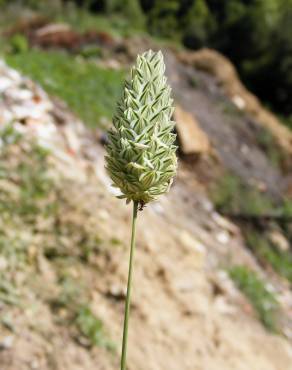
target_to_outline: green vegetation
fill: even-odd
[[[2,9],[6,9],[0,16],[0,24],[7,25],[15,24],[17,14],[22,14],[25,7],[56,21],[68,23],[76,30],[83,32],[87,30],[98,30],[116,36],[131,36],[139,34],[145,35],[147,31],[154,37],[163,38],[192,49],[197,49],[205,46],[215,48],[229,57],[235,64],[245,84],[254,92],[273,110],[283,118],[283,123],[291,128],[292,104],[292,76],[291,59],[292,43],[290,33],[292,18],[292,0],[223,0],[219,2],[215,0],[168,0],[164,1],[154,0],[103,0],[77,0],[69,2],[60,0],[49,2],[42,0],[13,1],[1,0]],[[25,44],[19,39],[14,41],[16,48],[24,50]]]
[[[255,188],[242,183],[242,181],[236,176],[231,174],[227,174],[218,181],[211,191],[211,197],[219,211],[231,215],[242,215],[247,217],[254,216],[258,216],[273,215],[285,218],[291,217],[292,213],[291,201],[284,199],[281,205],[275,206],[269,197]],[[282,251],[268,239],[268,235],[258,228],[259,224],[253,223],[251,219],[249,223],[243,222],[241,226],[248,246],[253,252],[263,266],[272,268],[280,275],[292,282],[292,255],[290,251]],[[273,221],[287,238],[291,238],[291,230],[286,222],[281,223],[276,219]]]
[[[141,24],[138,17],[131,17],[126,14],[122,15],[120,14],[116,14],[111,12],[106,15],[94,14],[90,12],[85,9],[81,11],[75,7],[67,6],[51,16],[57,21],[69,23],[76,31],[83,32],[93,29],[97,31],[106,32],[113,36],[129,36],[135,34],[143,34],[143,20]]]
[[[93,313],[90,307],[88,289],[77,279],[70,276],[66,269],[66,265],[62,263],[66,270],[60,271],[60,278],[59,285],[61,288],[60,293],[58,296],[51,300],[51,308],[57,313],[60,311],[65,310],[66,314],[62,319],[58,319],[59,324],[71,325],[71,326],[78,341],[87,346],[96,346],[103,347],[111,351],[115,351],[115,346],[113,342],[109,340],[102,321]]]
[[[22,12],[29,10],[34,13],[56,22],[63,22],[72,26],[74,30],[81,32],[92,30],[108,33],[113,36],[127,36],[135,34],[143,34],[145,31],[145,18],[141,8],[136,0],[117,1],[107,1],[103,7],[99,5],[99,11],[90,11],[90,7],[87,0],[85,0],[83,6],[78,6],[72,1],[53,0],[49,4],[47,0],[28,0],[22,1],[0,0],[0,5],[3,10],[0,15],[0,25],[7,27],[13,26],[22,16]]]
[[[246,238],[247,244],[263,265],[269,265],[280,275],[284,277],[292,283],[292,255],[290,251],[282,251],[270,241],[268,239],[265,235],[254,230],[246,230]]]
[[[103,324],[92,312],[88,306],[85,306],[80,308],[78,313],[76,317],[76,324],[82,335],[89,340],[90,345],[96,345],[94,346],[104,347],[111,351],[115,351],[115,345],[110,341],[108,339],[105,333]]]
[[[274,166],[279,168],[280,167],[285,164],[286,159],[286,155],[285,154],[277,144],[274,137],[271,132],[266,129],[262,128],[261,128],[257,134],[256,137],[257,142],[266,154],[269,159]]]
[[[264,194],[254,187],[244,184],[240,178],[232,174],[226,174],[215,184],[211,190],[211,197],[214,202],[216,207],[222,212],[229,213],[239,213],[251,215],[259,215],[269,213],[273,208],[273,202]]]
[[[292,77],[290,56],[292,48],[290,33],[292,18],[292,0],[252,0],[248,1],[238,0],[223,0],[219,2],[215,0],[198,0],[182,1],[178,0],[156,1],[140,0],[147,17],[148,30],[153,34],[182,41],[185,46],[195,49],[205,46],[214,48],[226,54],[236,65],[245,83],[258,95],[270,105],[272,109],[288,116],[292,114],[291,105]]]
[[[87,60],[80,57],[74,57],[66,53],[54,51],[50,51],[30,50],[31,51],[15,54],[10,54],[6,56],[6,62],[41,84],[47,92],[64,100],[75,113],[85,122],[92,127],[105,125],[102,121],[103,117],[110,119],[113,113],[114,103],[121,94],[122,84],[125,75],[124,71],[116,71],[99,67],[93,62]]]
[[[274,332],[278,332],[277,318],[279,306],[276,298],[274,293],[267,288],[262,280],[258,276],[255,272],[251,270],[244,266],[235,266],[229,270],[230,276],[238,287],[246,296],[250,301],[258,315],[259,318],[266,328]]]

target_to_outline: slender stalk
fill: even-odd
[[[137,201],[133,201],[133,205],[132,226],[131,243],[130,252],[129,266],[128,275],[127,292],[125,306],[124,322],[123,335],[122,351],[121,362],[121,370],[126,370],[126,361],[127,349],[128,331],[128,327],[130,307],[131,289],[132,276],[133,262],[135,246],[136,226],[138,203]]]

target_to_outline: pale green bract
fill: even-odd
[[[137,57],[136,65],[132,68],[130,81],[126,82],[122,98],[117,106],[116,113],[113,119],[113,128],[108,132],[109,144],[107,145],[106,168],[115,187],[119,188],[122,193],[118,198],[126,198],[128,202],[132,200],[138,202],[142,205],[156,199],[160,195],[168,191],[177,168],[177,158],[175,153],[177,148],[174,144],[176,135],[172,132],[175,124],[171,119],[173,112],[173,101],[170,96],[171,90],[167,83],[164,75],[165,67],[161,51],[156,53],[151,50]]]

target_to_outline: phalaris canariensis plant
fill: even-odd
[[[171,90],[164,75],[165,67],[161,51],[156,53],[151,50],[137,57],[136,65],[132,68],[130,78],[125,85],[122,97],[117,106],[116,113],[113,119],[113,126],[108,134],[109,140],[107,147],[106,168],[114,186],[120,189],[121,195],[117,198],[126,199],[127,203],[133,201],[132,235],[131,240],[130,258],[124,323],[121,365],[121,370],[126,370],[126,362],[128,327],[130,304],[133,258],[134,252],[137,212],[138,208],[142,209],[145,204],[156,199],[160,195],[166,193],[169,189],[176,172],[177,164],[175,140],[176,136],[173,132],[174,123],[171,119],[173,112],[173,101],[170,96]]]

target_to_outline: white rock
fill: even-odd
[[[9,68],[4,62],[4,67],[6,76],[15,82],[19,83],[20,82],[24,79],[23,78],[19,72],[11,68]]]
[[[6,270],[6,269],[8,265],[7,259],[5,257],[1,256],[0,257],[0,271],[2,271]]]
[[[205,246],[191,235],[185,230],[183,230],[180,235],[180,241],[187,247],[200,253],[205,253],[206,251]]]
[[[190,252],[194,254],[194,266],[195,266],[200,269],[204,267],[206,258],[206,249],[204,245],[199,241],[193,237],[190,233],[185,230],[184,230],[179,234],[179,239],[182,245]]]
[[[7,77],[3,76],[1,77],[0,78],[0,93],[4,93],[7,89],[12,87],[13,85],[13,81]]]
[[[221,231],[216,234],[216,238],[218,242],[225,245],[226,244],[230,241],[230,234],[227,232],[223,230]]]
[[[232,97],[232,101],[238,109],[242,110],[246,107],[246,103],[244,99],[240,96],[239,95],[235,95]]]
[[[2,338],[1,337],[0,344],[0,348],[3,349],[10,349],[13,345],[14,340],[14,336],[13,335],[10,335],[6,336]]]
[[[14,116],[12,112],[4,109],[1,109],[0,112],[0,124],[6,124],[7,122],[11,122],[13,120]]]
[[[232,305],[229,303],[227,301],[225,297],[221,295],[220,295],[216,297],[214,304],[216,310],[223,314],[231,315],[235,313],[236,312],[236,308]]]
[[[290,243],[289,242],[282,233],[276,230],[272,231],[268,234],[269,239],[279,250],[284,251],[288,251],[290,247]]]
[[[36,31],[36,35],[37,37],[41,37],[54,34],[59,33],[67,32],[71,30],[71,28],[68,24],[58,23],[53,23],[55,24],[50,24],[43,27]]]
[[[102,220],[107,221],[109,218],[109,214],[105,209],[101,209],[99,212],[99,215]]]
[[[181,107],[177,106],[175,110],[174,116],[176,121],[176,129],[178,133],[178,137],[180,142],[180,148],[182,152],[186,155],[193,154],[199,154],[210,153],[211,149],[211,145],[208,137],[206,133],[202,130],[198,121],[190,112],[184,111]]]
[[[234,224],[229,221],[216,212],[213,212],[211,215],[212,218],[215,223],[220,227],[228,231],[233,235],[238,233],[239,231],[238,227]]]
[[[68,144],[68,147],[76,153],[79,152],[80,148],[80,141],[77,136],[75,131],[71,128],[68,126],[66,126],[63,131]]]
[[[30,90],[26,89],[25,89],[14,88],[9,90],[9,98],[14,99],[12,100],[16,100],[23,101],[30,100],[33,98],[33,94]]]

